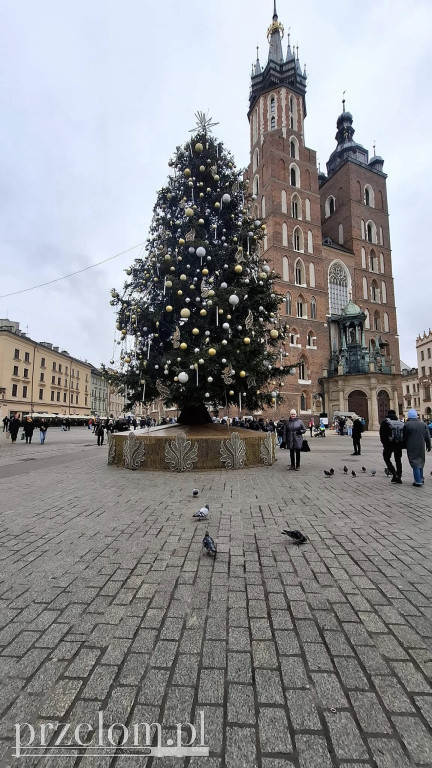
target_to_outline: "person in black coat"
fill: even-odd
[[[26,442],[27,444],[31,444],[35,425],[31,417],[27,416],[24,422],[23,426]]]
[[[290,418],[284,422],[283,442],[285,443],[286,448],[290,450],[290,454],[291,466],[288,468],[291,470],[300,471],[300,453],[303,443],[303,435],[306,431],[304,424],[297,416],[295,409],[290,410]]]
[[[11,436],[12,443],[15,443],[16,441],[20,425],[20,421],[17,415],[18,414],[14,414],[11,418],[8,428],[8,430]]]
[[[354,420],[352,430],[353,449],[354,453],[350,455],[356,455],[361,456],[361,438],[364,428],[360,418],[358,417]]]
[[[380,439],[383,446],[383,457],[385,464],[392,476],[392,483],[402,484],[402,468],[403,429],[404,425],[398,418],[397,413],[393,410],[389,410],[386,419],[383,420],[380,426]],[[393,437],[392,423],[400,428],[401,438],[401,442],[394,442]],[[391,460],[393,454],[396,467]]]
[[[103,445],[104,441],[105,428],[103,423],[101,421],[97,426],[96,428],[97,444],[99,446]]]

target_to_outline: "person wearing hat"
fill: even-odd
[[[404,423],[400,421],[394,410],[389,410],[386,419],[383,420],[380,426],[380,439],[383,446],[383,458],[387,468],[391,474],[392,478],[391,483],[402,484],[402,460],[403,438]],[[391,460],[393,454],[396,467]]]
[[[406,449],[409,462],[413,470],[414,480],[413,486],[421,488],[424,482],[423,472],[425,461],[425,448],[429,453],[431,449],[431,438],[426,424],[418,419],[418,415],[416,409],[411,409],[408,413],[407,421],[404,426],[404,446]]]
[[[364,428],[361,420],[358,416],[354,418],[352,430],[353,449],[353,453],[351,455],[355,456],[357,455],[361,456],[361,439]]]
[[[306,431],[304,424],[297,416],[296,410],[292,409],[288,420],[284,422],[283,438],[286,448],[290,450],[291,465],[288,469],[292,470],[299,471],[300,467],[300,453],[303,443],[303,435]]]

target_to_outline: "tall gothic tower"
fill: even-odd
[[[258,56],[252,71],[249,113],[251,154],[248,175],[254,199],[256,216],[265,220],[267,227],[263,256],[280,277],[275,287],[284,297],[279,319],[290,326],[290,340],[281,351],[287,364],[295,365],[295,375],[287,378],[279,389],[286,399],[279,416],[294,406],[304,419],[325,412],[332,418],[335,411],[354,411],[364,417],[369,427],[374,430],[390,405],[397,410],[401,404],[399,376],[400,368],[396,313],[392,273],[385,172],[382,158],[374,156],[369,160],[368,150],[355,142],[352,115],[344,109],[337,122],[337,146],[327,165],[327,175],[318,172],[315,151],[305,146],[304,121],[306,117],[306,75],[288,38],[286,54],[283,49],[284,27],[279,21],[275,0],[273,19],[268,31],[269,55],[263,67]]]

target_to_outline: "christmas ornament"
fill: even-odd
[[[183,342],[180,345],[180,349],[184,351],[185,350],[187,349],[187,344]]]
[[[195,146],[195,150],[198,154],[202,153],[204,148],[202,144],[201,143],[197,143]]]
[[[274,329],[272,329],[269,334],[272,339],[277,339],[279,335],[278,331]]]
[[[193,209],[191,208],[186,208],[185,213],[188,218],[189,218],[193,217],[194,213]]]
[[[216,350],[214,348],[210,348],[208,351],[209,356],[215,356],[216,354]]]
[[[178,379],[180,383],[185,384],[189,380],[189,376],[186,372],[182,372],[178,375]]]
[[[169,314],[170,313],[173,311],[173,307],[169,305],[167,307],[166,305],[166,310]]]
[[[244,344],[249,345],[251,341],[249,337],[245,337],[244,340],[243,338]]]
[[[246,377],[246,372],[244,371],[240,371],[239,374],[240,377],[242,378]]]
[[[238,274],[242,273],[243,271],[243,269],[241,265],[236,265],[234,269],[234,271]]]
[[[239,297],[236,295],[234,294],[229,297],[229,303],[234,307],[236,307],[237,306],[239,302]]]

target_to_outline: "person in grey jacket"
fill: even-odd
[[[292,470],[299,471],[300,467],[300,453],[303,443],[303,435],[306,431],[305,427],[302,421],[298,419],[296,411],[292,408],[289,419],[285,421],[283,432],[283,442],[285,443],[285,447],[290,450],[291,465],[288,469]]]
[[[414,480],[413,486],[421,488],[424,483],[423,471],[425,462],[425,449],[429,452],[431,449],[431,439],[429,431],[426,425],[423,421],[419,421],[417,412],[414,408],[408,411],[408,419],[404,426],[403,434],[404,436],[404,446],[407,451],[407,456],[410,464],[413,470]]]

